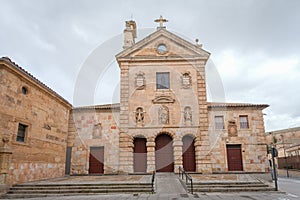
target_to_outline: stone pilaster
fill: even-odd
[[[174,155],[174,170],[177,174],[179,171],[179,167],[182,167],[183,166],[183,162],[182,155],[183,154],[182,150],[183,146],[183,142],[181,140],[175,139],[173,143]]]
[[[129,106],[128,102],[129,94],[129,68],[128,63],[122,63],[120,67],[121,69],[121,74],[120,81],[121,79],[120,88],[120,125],[119,146],[120,150],[119,159],[119,172],[122,173],[132,173],[133,171],[133,142],[132,138],[128,135],[129,110],[128,106]]]
[[[132,173],[133,173],[133,149],[134,145],[133,144],[133,140],[131,136],[130,137],[127,133],[121,132],[120,133],[119,142],[120,146],[119,159],[119,173],[123,174]]]
[[[149,173],[153,173],[151,172],[155,171],[155,145],[154,138],[149,138],[147,141],[146,145],[147,147],[147,172]]]
[[[8,136],[3,136],[2,140],[3,142],[3,146],[0,147],[0,194],[3,194],[7,192],[10,186],[9,172],[9,168],[11,164],[12,152],[11,148],[8,146],[9,138]]]
[[[207,101],[205,71],[205,62],[203,61],[198,63],[197,62],[198,67],[197,80],[197,91],[198,95],[199,113],[199,131],[197,139],[195,143],[196,157],[196,168],[197,172],[208,173],[212,173],[211,159],[210,152],[211,149],[209,141],[208,132],[209,123],[208,120],[208,110]]]

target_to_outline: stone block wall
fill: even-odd
[[[268,172],[267,153],[267,148],[265,139],[264,134],[265,132],[264,127],[262,110],[255,107],[246,107],[240,107],[232,108],[234,107],[218,108],[209,108],[209,133],[210,147],[212,168],[213,172],[228,172],[228,167],[227,158],[226,145],[235,144],[240,144],[242,151],[243,167],[243,171],[248,172]],[[241,129],[239,123],[239,115],[248,115],[249,127],[248,129]],[[224,129],[216,129],[215,125],[214,116],[223,116],[225,125]],[[236,133],[231,133],[232,130],[229,130],[229,121],[234,121],[236,124]]]
[[[118,173],[119,144],[119,130],[118,126],[119,118],[119,112],[115,112],[110,110],[104,110],[96,108],[84,109],[77,108],[79,109],[73,109],[70,118],[69,123],[69,127],[68,146],[72,147],[71,170],[71,174],[89,174],[89,163],[90,147],[104,147],[104,174],[113,174]]]
[[[35,79],[13,66],[7,63],[0,63],[0,133],[2,140],[0,146],[6,145],[11,151],[11,159],[9,165],[9,185],[31,181],[50,178],[64,176],[66,143],[67,139],[69,112],[71,105],[48,88],[47,88]],[[19,123],[26,124],[27,128],[24,142],[16,141]],[[27,92],[25,95],[22,91],[22,87],[26,88]],[[3,142],[5,139],[5,145]]]

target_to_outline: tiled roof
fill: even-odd
[[[285,129],[277,130],[266,132],[266,135],[272,134],[276,134],[274,135],[278,134],[291,133],[291,132],[300,131],[300,127],[292,127],[294,128],[289,128]]]
[[[269,106],[270,105],[262,104],[258,104],[240,103],[224,103],[208,102],[208,106],[209,108],[218,107],[256,107],[265,108]],[[109,104],[101,105],[89,106],[75,107],[74,110],[85,110],[94,109],[105,110],[116,109],[116,110],[120,109],[120,104],[118,103],[114,103],[116,104]]]
[[[219,107],[251,107],[266,108],[270,106],[266,104],[258,104],[242,103],[230,103],[214,102],[208,102],[208,107],[212,108]]]
[[[108,104],[100,105],[90,106],[86,106],[76,107],[72,109],[74,110],[90,110],[94,109],[99,110],[119,110],[120,108],[120,104],[118,103],[114,103],[116,104]]]
[[[2,57],[1,59],[0,57],[0,61],[3,61],[7,63],[11,66],[12,66],[24,75],[26,76],[41,86],[49,92],[51,93],[60,99],[65,103],[72,107],[72,104],[70,103],[65,99],[49,87],[35,77],[20,66],[11,60],[10,58],[6,57]]]

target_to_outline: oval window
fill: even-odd
[[[157,51],[161,54],[166,53],[167,52],[167,48],[165,44],[159,44],[157,47]]]

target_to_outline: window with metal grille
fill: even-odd
[[[25,138],[27,131],[28,126],[23,124],[19,123],[18,130],[17,134],[16,141],[21,142],[25,142]]]
[[[224,129],[224,120],[223,116],[215,116],[215,129]]]
[[[157,72],[156,75],[156,88],[159,89],[169,89],[170,87],[170,73],[168,72]]]
[[[247,115],[241,115],[243,116],[239,116],[240,126],[241,129],[248,129],[249,128],[248,117]]]

